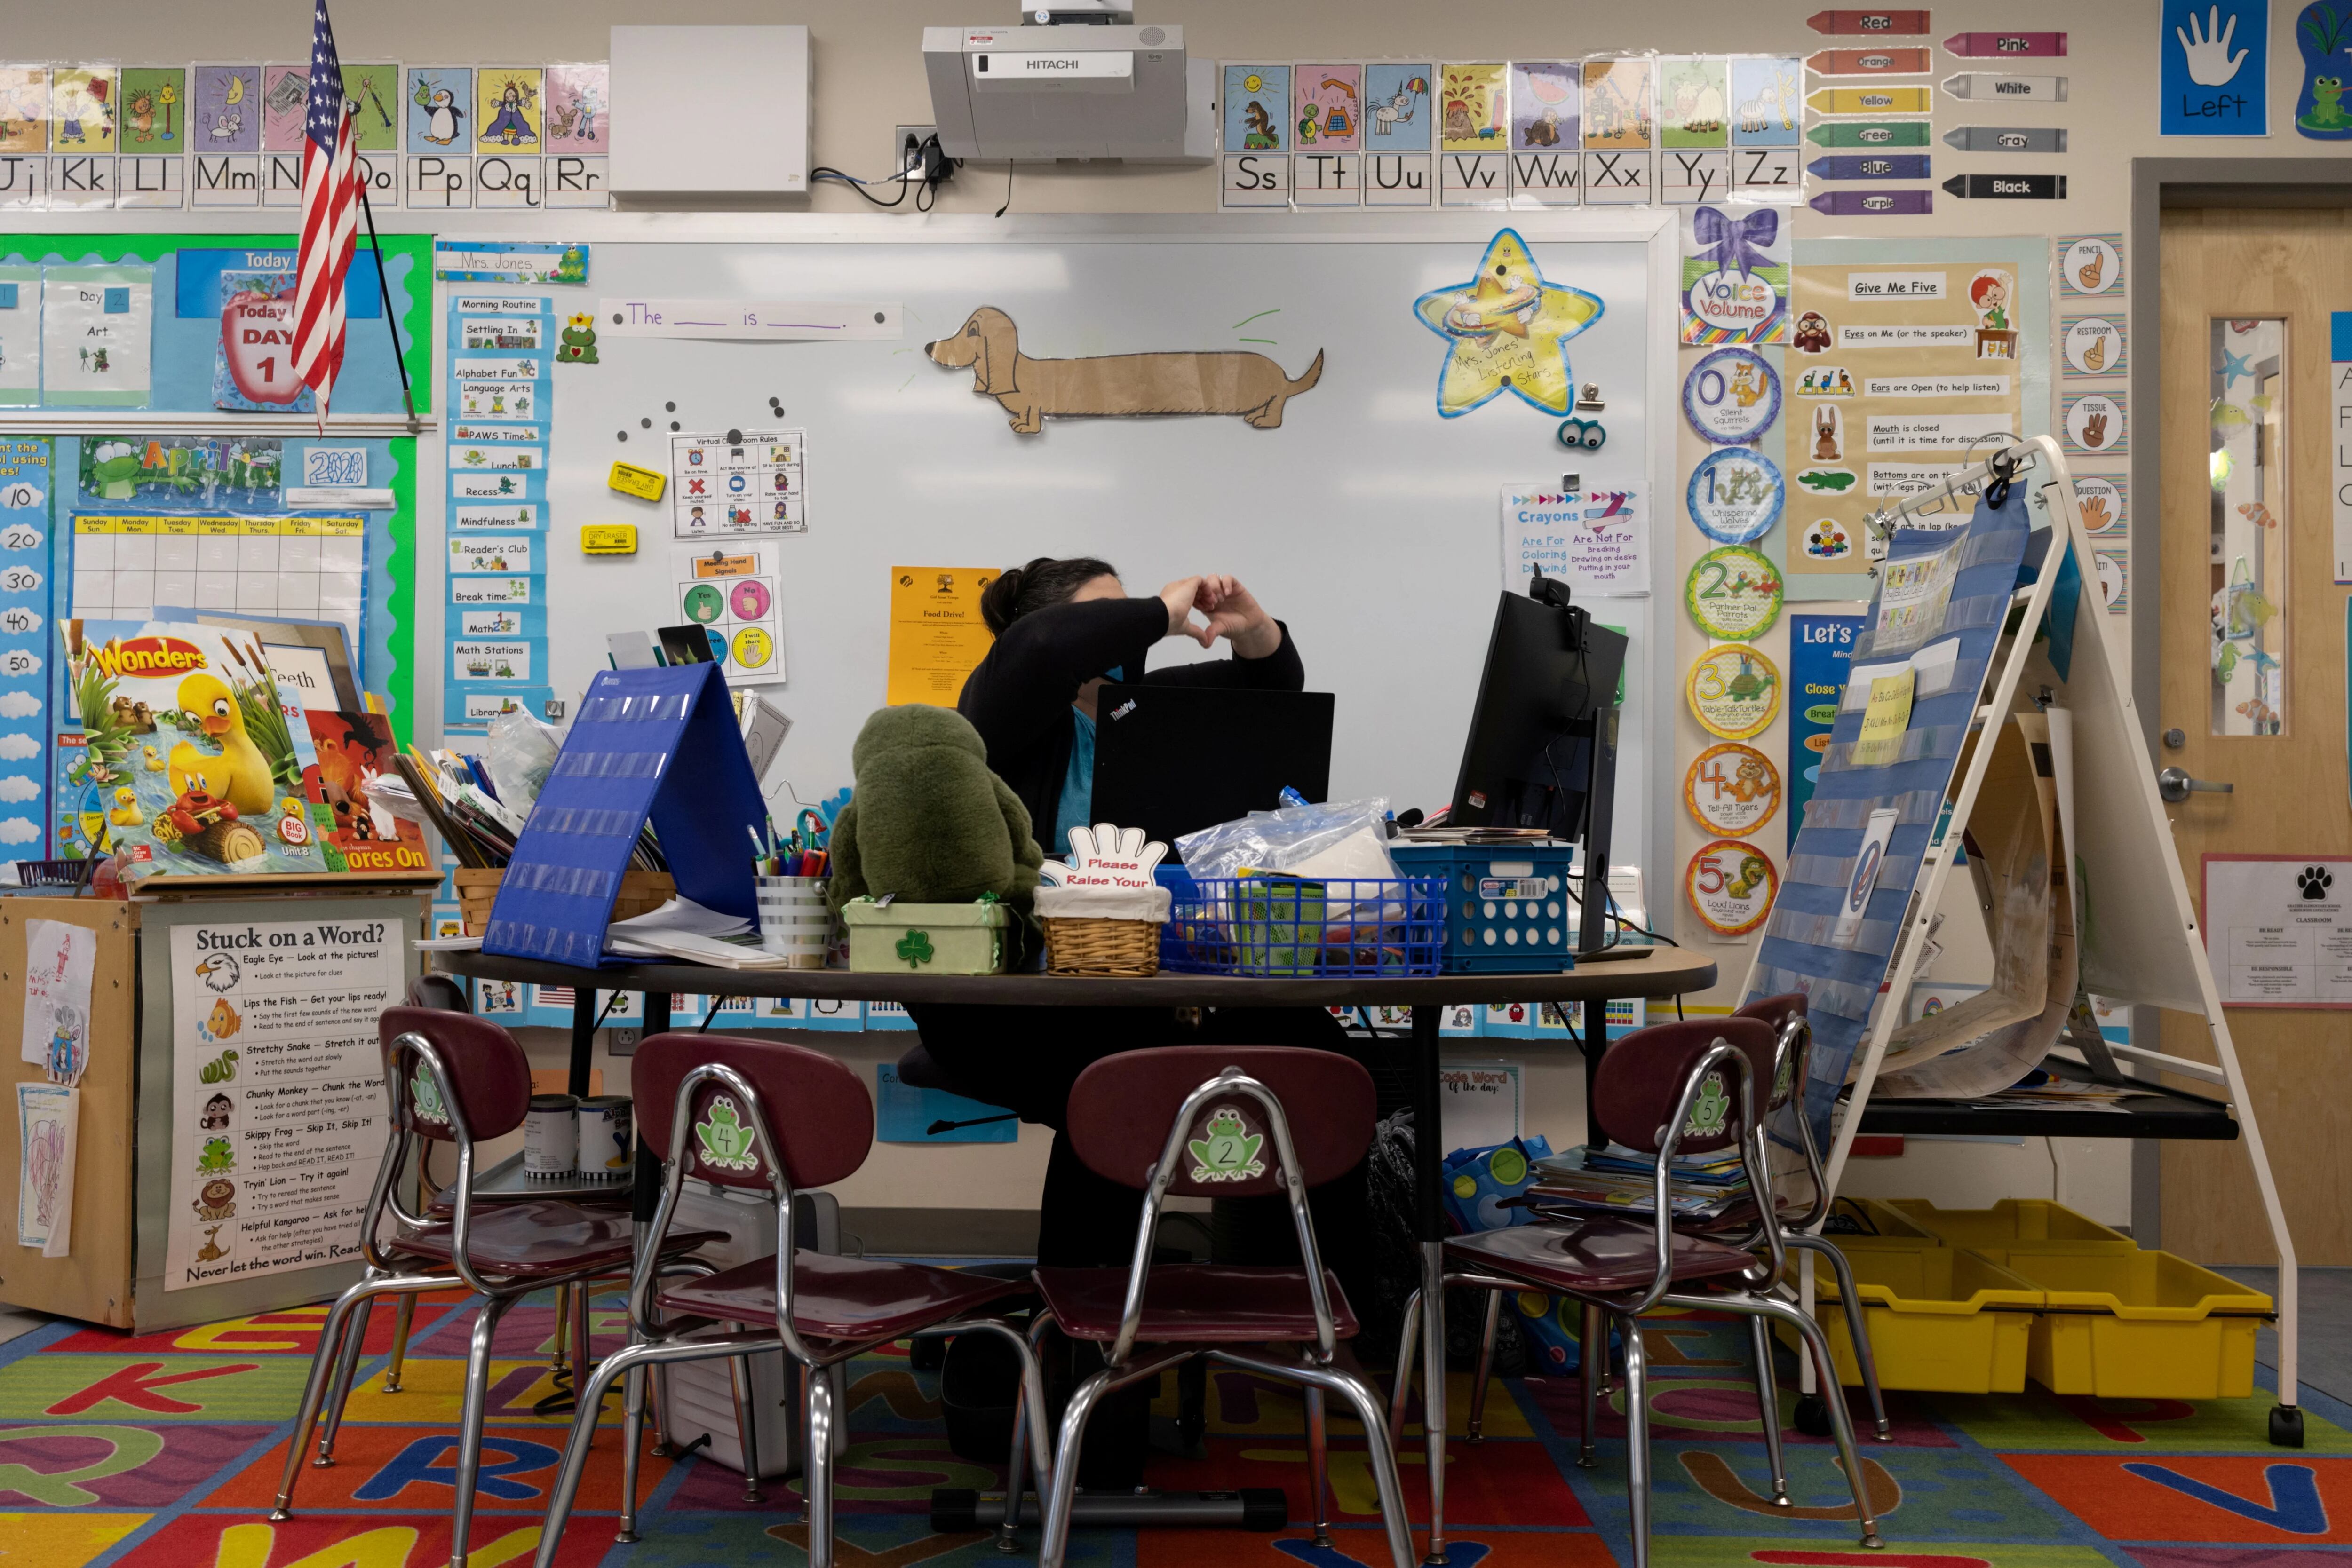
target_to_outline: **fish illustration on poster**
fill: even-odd
[[[1510,108],[1512,149],[1522,152],[1574,151],[1580,141],[1580,67],[1576,61],[1515,61],[1511,68]]]
[[[609,72],[605,61],[550,64],[546,78],[547,108],[545,147],[551,152],[583,154],[609,153]]]
[[[1287,108],[1291,70],[1288,65],[1229,65],[1224,68],[1224,89],[1223,96],[1223,146],[1225,152],[1284,151],[1288,145]]]
[[[536,68],[484,66],[476,73],[475,145],[478,151],[492,152],[538,147],[543,110],[542,96],[543,72]]]
[[[1437,406],[1442,416],[1454,418],[1477,409],[1507,390],[1532,407],[1554,416],[1570,412],[1576,388],[1565,343],[1601,318],[1606,306],[1599,296],[1546,279],[1520,235],[1506,227],[1488,241],[1473,277],[1424,293],[1413,302],[1413,313],[1449,345],[1438,376]]]
[[[1683,298],[1682,340],[1686,344],[1779,343],[1786,337],[1790,232],[1779,211],[1769,207],[1722,208],[1702,205],[1692,208],[1685,225],[1681,277]]]
[[[197,64],[191,68],[187,150],[201,153],[253,153],[261,146],[260,66],[252,63]]]
[[[1361,145],[1361,67],[1357,65],[1326,65],[1302,64],[1294,67],[1295,146],[1297,150],[1355,151]]]
[[[408,71],[405,146],[410,154],[425,156],[464,150],[470,143],[465,128],[472,117],[472,68],[465,67],[415,67]]]

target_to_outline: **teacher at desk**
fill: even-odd
[[[1070,828],[1090,825],[1097,694],[1108,681],[1287,691],[1303,690],[1306,673],[1287,627],[1271,618],[1237,578],[1216,573],[1177,580],[1150,597],[1130,597],[1113,567],[1095,558],[1039,558],[1005,572],[983,593],[981,609],[996,642],[964,684],[957,706],[983,737],[989,766],[1024,801],[1048,855],[1066,853]],[[1283,1044],[1353,1053],[1353,1043],[1322,1009],[1220,1009],[1181,1019],[1172,1009],[966,1007],[914,1003],[909,1008],[927,1050],[961,1093],[1006,1107],[1056,1132],[1042,1196],[1038,1258],[1041,1266],[1123,1266],[1131,1259],[1142,1194],[1092,1174],[1073,1152],[1065,1133],[1066,1101],[1077,1076],[1097,1059],[1125,1051],[1178,1043]],[[1353,1301],[1368,1301],[1371,1240],[1361,1167],[1311,1195],[1322,1252]],[[1296,1262],[1296,1238],[1280,1197],[1222,1202],[1214,1224],[1222,1260],[1252,1263]],[[1146,671],[1150,648],[1171,636],[1230,647],[1232,657]]]

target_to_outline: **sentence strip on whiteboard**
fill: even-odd
[[[814,340],[856,339],[894,340],[902,337],[902,308],[898,302],[790,301],[671,298],[634,299],[607,298],[600,300],[599,331],[609,338],[641,338]]]

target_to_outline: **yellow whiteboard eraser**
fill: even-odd
[[[582,529],[581,541],[583,550],[589,555],[631,555],[637,551],[637,528],[629,524],[584,525]]]
[[[608,487],[616,492],[650,501],[660,501],[666,490],[667,477],[664,474],[616,461],[613,464],[608,479]]]

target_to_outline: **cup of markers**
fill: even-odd
[[[812,969],[825,967],[835,919],[827,901],[825,873],[829,856],[820,843],[826,834],[823,821],[814,810],[803,810],[794,832],[779,841],[771,821],[766,837],[748,829],[755,848],[755,898],[761,945],[764,950],[785,956],[789,967]]]

